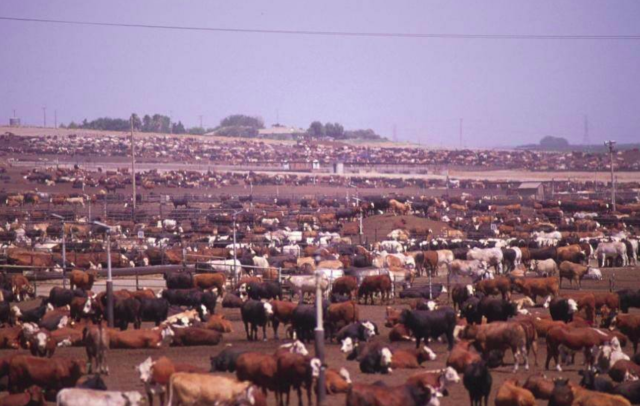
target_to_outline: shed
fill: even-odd
[[[515,195],[519,196],[523,198],[532,198],[535,200],[544,200],[544,186],[542,182],[522,182],[519,186],[514,189],[509,190],[507,194],[510,195]]]

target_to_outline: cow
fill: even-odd
[[[279,325],[282,324],[286,325],[291,323],[293,312],[296,307],[298,303],[273,300],[270,303],[272,307],[274,313],[271,321],[274,333],[274,337],[277,341],[279,339],[278,332]]]
[[[346,352],[350,352],[353,348],[354,343],[368,341],[379,333],[376,325],[370,321],[360,321],[349,324],[340,329],[336,335],[336,341],[343,344],[342,345],[341,351]]]
[[[506,300],[510,298],[511,286],[511,282],[509,278],[505,277],[498,277],[494,279],[483,280],[475,284],[475,288],[477,292],[483,293],[485,295],[495,295],[500,294],[503,300]]]
[[[154,322],[156,327],[160,325],[165,320],[168,318],[170,304],[166,299],[158,298],[143,298],[138,300],[140,304],[139,311],[139,315],[140,321],[150,321]]]
[[[243,305],[241,309],[242,320],[244,324],[247,337],[247,340],[252,341],[258,339],[258,327],[262,327],[263,333],[263,340],[267,341],[266,330],[267,324],[274,314],[272,305],[269,303],[265,303],[251,299],[248,299]]]
[[[255,389],[250,382],[240,382],[232,378],[223,376],[209,375],[199,373],[177,372],[171,375],[169,387],[169,405],[178,404],[186,406],[192,406],[208,404],[247,404],[252,405],[256,402],[254,393]]]
[[[512,285],[515,290],[530,298],[535,302],[538,296],[543,297],[549,297],[547,296],[557,297],[559,290],[559,279],[556,277],[546,277],[542,278],[513,278]]]
[[[306,388],[308,404],[311,405],[312,385],[313,381],[319,376],[321,364],[319,358],[312,358],[296,353],[287,352],[277,356],[277,383],[279,395],[282,402],[286,394],[287,399],[286,404],[289,405],[290,389],[294,388],[297,392],[300,406],[302,406],[302,388]]]
[[[230,293],[226,293],[224,297],[222,303],[222,307],[225,308],[241,308],[243,303],[244,303],[242,299],[238,296],[234,294]]]
[[[88,360],[88,373],[96,373],[109,374],[109,370],[106,361],[106,353],[110,346],[109,335],[107,330],[100,323],[96,326],[88,326],[84,328],[82,333]]]
[[[88,404],[98,406],[141,406],[144,402],[143,395],[136,391],[104,391],[87,389],[69,388],[59,392],[56,398],[56,402],[58,406],[83,406]]]
[[[214,288],[217,289],[217,294],[221,296],[224,292],[224,287],[226,282],[226,278],[225,274],[221,273],[206,273],[204,274],[197,274],[192,277],[193,281],[193,287],[198,288],[205,290]]]
[[[482,279],[488,271],[488,265],[486,262],[479,260],[458,260],[456,259],[449,264],[449,273],[448,277],[449,279],[453,276],[457,282],[460,276],[466,276],[471,278],[474,283]]]
[[[590,328],[567,328],[562,326],[552,328],[546,333],[547,349],[547,358],[545,363],[545,367],[548,371],[550,360],[553,358],[556,364],[556,370],[563,371],[558,357],[565,354],[567,349],[573,351],[583,350],[585,358],[585,363],[589,366],[594,366],[594,353],[598,346],[603,344],[608,338],[608,336]]]
[[[578,310],[578,305],[576,301],[570,298],[556,298],[551,301],[549,305],[549,309],[552,320],[557,321],[561,321],[567,323],[573,321],[573,316]]]
[[[443,396],[432,388],[424,385],[420,382],[414,383],[406,383],[402,385],[391,387],[387,386],[384,382],[379,382],[372,384],[364,384],[360,383],[352,385],[347,395],[346,406],[368,406],[372,405],[399,406],[416,406],[420,405],[435,406],[439,405],[438,397]]]
[[[520,386],[516,378],[509,378],[500,387],[496,395],[495,402],[495,406],[536,406],[536,401],[534,395],[529,391]]]
[[[637,352],[638,343],[640,340],[640,315],[622,314],[617,314],[611,322],[611,327],[612,331],[615,328],[628,337],[633,344],[634,354]]]
[[[205,323],[201,323],[201,325],[195,325],[195,327],[202,327],[211,330],[217,331],[221,333],[229,333],[233,332],[232,326],[230,322],[226,319],[224,315],[211,315]]]
[[[481,324],[482,317],[485,317],[488,323],[496,321],[506,321],[511,317],[518,315],[516,304],[505,300],[488,297],[484,297],[477,302],[473,301],[466,302],[463,306],[462,312],[469,323]]]
[[[85,372],[85,368],[84,361],[64,358],[57,358],[45,359],[36,357],[21,355],[16,355],[9,361],[9,392],[13,394],[23,392],[33,385],[37,385],[46,390],[56,392],[64,388],[69,388],[74,386],[78,380]]]
[[[433,283],[430,285],[424,285],[420,286],[406,287],[397,294],[402,299],[408,298],[419,299],[429,299],[429,300],[438,298],[442,293],[446,293],[447,291],[446,287],[442,284],[437,283]]]
[[[256,352],[245,352],[238,357],[236,363],[236,375],[239,380],[251,382],[260,388],[266,397],[268,391],[277,392],[276,395],[278,398],[277,366],[277,359],[273,355]]]
[[[247,283],[245,289],[246,293],[250,299],[256,300],[271,299],[278,299],[282,300],[282,289],[280,284],[276,282],[270,281],[269,281],[259,283],[255,282],[251,282]]]
[[[477,260],[482,261],[494,267],[498,274],[502,273],[503,269],[503,260],[504,258],[502,250],[499,248],[486,248],[488,249],[473,248],[467,252],[467,260]]]
[[[428,361],[432,361],[436,359],[436,355],[427,345],[415,350],[392,350],[392,356],[391,369],[413,369],[420,368],[422,363]]]
[[[484,406],[488,406],[488,399],[491,391],[493,380],[488,368],[484,361],[479,360],[466,366],[464,370],[463,384],[468,392],[471,403],[471,406],[482,406],[482,402],[484,399]]]
[[[525,369],[529,369],[528,354],[528,346],[527,333],[524,327],[518,322],[492,322],[494,323],[483,325],[469,325],[465,327],[461,334],[461,338],[468,339],[476,339],[475,346],[481,350],[483,354],[487,355],[493,350],[498,350],[502,351],[509,349],[513,352],[514,366],[513,370],[517,371],[522,358]]]
[[[451,297],[453,304],[454,310],[461,306],[465,302],[475,294],[475,288],[471,285],[464,285],[456,284],[451,290]]]
[[[95,272],[91,271],[87,272],[80,270],[72,270],[68,275],[71,290],[78,288],[86,291],[91,290],[97,276]]]
[[[538,274],[538,276],[543,277],[554,276],[558,274],[558,267],[557,262],[553,259],[547,259],[545,260],[535,260],[531,261],[530,266],[530,270]]]
[[[568,279],[572,287],[574,281],[578,283],[578,289],[582,288],[581,287],[581,282],[584,277],[589,273],[590,268],[591,267],[573,263],[568,261],[564,261],[560,264],[559,269],[560,286],[561,288],[562,279]]]
[[[156,394],[160,396],[161,404],[164,404],[164,395],[169,385],[171,376],[177,372],[200,373],[206,373],[203,369],[187,364],[175,363],[166,357],[161,357],[154,362],[149,356],[147,359],[136,367],[141,380],[145,387],[149,404],[153,406],[153,395]]]
[[[44,396],[43,391],[39,386],[33,385],[22,393],[14,394],[10,394],[0,398],[0,406],[45,406],[46,402]]]
[[[630,308],[640,308],[640,290],[637,291],[632,289],[623,289],[616,292],[617,296],[618,294],[620,310],[624,313],[628,313]]]
[[[130,349],[136,349],[149,348],[154,349],[170,343],[174,334],[170,326],[162,327],[163,326],[150,329],[131,330],[125,331],[109,330],[110,347],[115,349],[119,348]]]
[[[430,338],[436,339],[442,335],[446,335],[449,350],[451,350],[454,344],[453,333],[456,325],[457,319],[455,311],[447,306],[433,311],[413,310],[403,310],[398,321],[407,327],[416,338],[416,348],[420,348],[420,343],[424,338],[425,342]]]
[[[337,330],[353,322],[357,322],[359,318],[358,304],[354,301],[329,305],[326,316],[326,321],[328,328],[328,335],[330,340],[332,340],[334,335]]]
[[[167,289],[189,289],[194,287],[194,281],[193,274],[189,272],[174,272],[168,271],[164,273],[164,279],[166,282]]]
[[[348,295],[352,297],[355,297],[358,287],[358,283],[356,278],[352,276],[344,276],[334,280],[332,287],[332,294],[339,294]]]
[[[619,257],[622,261],[622,266],[628,266],[629,262],[627,250],[627,246],[622,242],[600,242],[595,251],[595,255],[598,260],[599,267],[602,268],[606,266],[607,259],[611,258],[614,262],[615,267],[615,262]]]
[[[220,332],[204,328],[196,327],[176,327],[173,328],[174,336],[171,345],[174,346],[214,346],[219,344],[222,339],[222,335]]]
[[[388,301],[391,293],[392,285],[391,278],[387,275],[371,275],[364,278],[358,290],[358,300],[364,296],[364,304],[367,305],[367,299],[370,299],[372,305],[373,303],[373,295],[376,293],[380,293],[382,302]]]
[[[301,304],[304,300],[304,293],[315,294],[316,290],[316,276],[310,275],[292,275],[285,278],[284,277],[283,284],[291,290],[291,300],[297,293]],[[320,288],[325,293],[330,285],[329,279],[322,277],[320,280]]]
[[[385,374],[392,372],[392,370],[390,366],[392,361],[392,353],[388,346],[378,340],[374,340],[364,343],[356,343],[351,349],[347,356],[347,360],[358,360],[361,372],[368,374],[380,373]],[[346,353],[346,349],[342,351]]]
[[[237,360],[240,355],[244,354],[248,350],[231,347],[229,346],[219,353],[218,355],[210,357],[210,361],[211,367],[210,372],[235,372]]]
[[[615,365],[617,361],[621,360],[625,360],[629,361],[630,357],[623,352],[621,346],[619,339],[615,336],[610,343],[606,343],[600,347],[598,353],[596,361],[597,365],[597,369],[602,372],[608,372],[611,366]]]

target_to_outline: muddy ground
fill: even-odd
[[[217,312],[222,313],[233,322],[234,333],[226,334],[222,343],[214,347],[164,348],[156,350],[111,350],[107,358],[111,373],[106,379],[108,387],[115,390],[143,390],[134,367],[150,356],[155,357],[165,355],[177,361],[193,364],[205,368],[209,368],[209,357],[215,355],[223,349],[226,344],[257,351],[273,352],[281,342],[273,340],[273,332],[269,329],[267,342],[247,342],[238,309],[224,309],[218,307]],[[371,383],[381,379],[389,385],[402,384],[407,378],[420,370],[395,370],[389,375],[367,375],[361,373],[355,361],[346,361],[344,355],[340,353],[338,344],[326,343],[327,364],[333,368],[344,367],[348,369],[354,381]],[[603,271],[604,277],[603,281],[584,281],[583,290],[607,290],[609,285],[608,277],[615,273],[616,277],[616,289],[627,287],[640,288],[640,267],[623,269],[608,269]],[[538,355],[539,366],[532,366],[528,372],[522,369],[515,375],[523,382],[531,373],[544,372],[550,377],[567,377],[574,381],[578,380],[577,372],[582,362],[582,355],[577,355],[577,365],[567,367],[564,372],[544,371],[544,362],[546,355],[545,343],[540,339]],[[363,319],[370,319],[377,323],[380,329],[382,339],[386,341],[389,329],[384,326],[384,306],[376,303],[376,305],[361,306],[360,314]],[[505,379],[513,377],[512,366],[512,358],[509,353],[505,358],[507,365],[493,371],[494,384],[492,391],[492,399],[500,385]],[[454,405],[467,404],[468,400],[466,389],[460,384],[451,388],[449,396],[442,399],[442,405]],[[447,358],[446,345],[437,342],[429,344],[438,356],[436,361],[424,363],[425,370],[443,368]],[[84,348],[62,348],[57,351],[55,356],[85,358]],[[344,404],[345,396],[333,396],[329,398],[330,404]],[[394,343],[395,348],[410,347],[412,343]],[[17,352],[5,350],[0,352],[1,357]],[[393,306],[401,308],[407,306],[396,301]],[[275,404],[274,396],[270,394],[269,405]],[[116,281],[116,287],[125,285],[125,281]],[[631,346],[627,344],[626,352],[632,354]],[[444,277],[438,277],[435,282],[444,282]],[[20,306],[34,306],[33,301]],[[440,301],[446,305],[447,299],[443,296]],[[423,277],[418,283],[427,283]],[[539,312],[544,310],[536,308],[533,312]],[[542,405],[547,402],[538,402]]]

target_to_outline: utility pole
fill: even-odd
[[[589,129],[589,125],[588,116],[585,115],[584,118],[584,127],[583,144],[586,145],[590,144]]]
[[[46,107],[41,108],[43,109],[43,119],[44,125],[42,126],[46,128],[47,126]]]
[[[13,109],[13,118],[16,118],[16,111],[17,110]]]
[[[131,153],[131,167],[132,175],[132,198],[133,196],[132,205],[132,220],[135,224],[136,202],[136,183],[135,160],[135,152],[134,135],[133,114],[130,118],[130,131]]]
[[[54,110],[54,128],[57,128],[57,110]]]
[[[463,147],[463,120],[464,119],[460,118],[459,123],[459,146],[461,150]]]
[[[611,185],[611,199],[612,211],[615,212],[616,210],[616,193],[615,189],[614,170],[614,164],[613,157],[614,147],[617,142],[610,140],[603,143],[609,149],[610,161]]]
[[[316,404],[321,406],[325,404],[326,397],[325,374],[325,351],[324,344],[325,338],[323,326],[323,292],[321,286],[321,282],[322,276],[321,271],[316,271],[315,275],[316,281],[316,315],[315,342],[315,348],[316,358],[320,359],[321,365],[317,382],[317,400]]]

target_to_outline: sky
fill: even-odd
[[[348,129],[369,128],[384,136],[434,147],[492,147],[535,143],[545,135],[561,136],[576,144],[583,143],[586,116],[590,141],[640,142],[640,40],[573,40],[410,38],[384,38],[171,30],[46,24],[0,20],[0,123],[6,124],[14,111],[26,124],[43,125],[43,106],[51,126],[55,110],[60,124],[106,116],[127,118],[132,112],[166,114],[188,126],[198,126],[201,114],[206,127],[215,127],[224,116],[237,113],[261,116],[267,125],[282,124],[307,128],[311,121],[338,122]],[[117,23],[252,29],[431,34],[528,35],[640,35],[640,0],[563,0],[494,0],[486,3],[475,0],[357,1],[331,0],[315,1],[120,0],[98,1],[72,0],[1,0],[0,17],[55,19]]]

